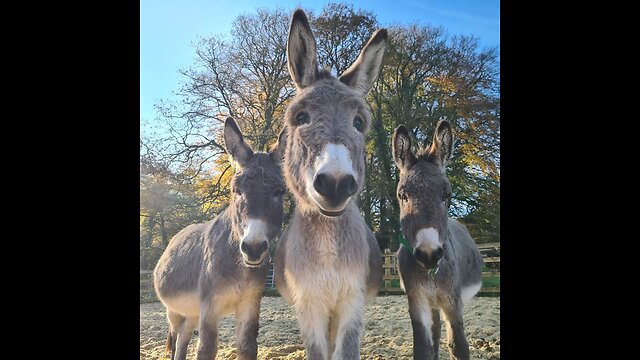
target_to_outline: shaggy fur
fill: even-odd
[[[402,125],[395,130],[393,141],[393,155],[400,172],[400,177],[397,190],[403,234],[413,248],[413,252],[402,245],[398,251],[399,269],[402,285],[407,294],[414,339],[414,359],[438,360],[440,333],[440,311],[444,316],[447,328],[450,355],[452,359],[469,360],[469,349],[464,332],[463,317],[463,304],[477,293],[481,285],[482,258],[478,249],[465,227],[455,220],[449,219],[447,214],[451,192],[451,186],[444,171],[452,150],[453,134],[448,122],[440,121],[434,135],[432,146],[415,154],[411,148],[411,140],[408,130]],[[427,270],[436,268],[438,272],[432,276]],[[442,258],[437,257],[438,248],[442,251]]]
[[[218,345],[217,332],[218,318],[229,313],[235,313],[236,318],[238,359],[256,359],[258,324],[261,297],[269,267],[268,253],[262,255],[262,262],[258,265],[246,263],[252,258],[241,250],[242,243],[254,239],[273,239],[282,225],[284,184],[279,167],[282,141],[269,153],[254,153],[244,141],[234,119],[228,118],[225,124],[225,141],[227,150],[233,157],[236,169],[231,186],[233,190],[229,207],[208,223],[191,225],[184,229],[173,237],[154,270],[154,283],[157,295],[167,309],[167,316],[170,326],[167,344],[172,360],[185,360],[188,344],[195,328],[199,329],[199,338],[197,360],[210,360],[216,357]],[[250,235],[251,239],[247,239],[246,225],[251,218],[264,221],[263,233]]]
[[[387,36],[386,29],[378,30],[371,38],[354,64],[339,78],[317,69],[316,44],[303,11],[298,9],[293,16],[289,34],[288,55],[289,70],[297,88],[297,93],[285,112],[286,150],[283,170],[287,186],[295,198],[296,208],[293,217],[281,237],[275,256],[275,279],[277,288],[285,299],[294,307],[305,346],[307,359],[359,359],[360,341],[363,326],[364,306],[368,298],[376,295],[382,279],[382,255],[373,234],[366,224],[353,199],[364,185],[364,150],[365,138],[371,120],[368,105],[362,100],[371,87],[380,69]],[[357,184],[356,191],[337,203],[333,203],[318,193],[314,184],[321,170],[321,163],[334,170],[331,175],[337,178],[351,175]]]

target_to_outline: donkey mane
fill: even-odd
[[[424,160],[429,160],[430,156],[432,155],[431,150],[431,146],[421,146],[419,145],[416,152],[416,156],[417,160],[423,161]]]
[[[316,80],[331,79],[336,79],[336,77],[332,75],[329,69],[325,68],[321,69],[319,69],[316,78]]]
[[[427,161],[427,162],[438,163],[437,154],[435,148],[435,138],[430,145],[422,145],[416,144],[417,150],[416,148],[415,156],[416,162]]]
[[[236,174],[240,175],[232,180],[235,184],[241,184],[249,181],[255,179],[260,176],[262,177],[262,184],[282,182],[282,174],[266,171],[265,168],[272,160],[268,153],[254,153],[254,159],[252,162],[252,166],[240,168],[236,170]]]

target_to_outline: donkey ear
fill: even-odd
[[[339,77],[339,80],[355,90],[364,97],[371,89],[380,71],[387,40],[388,34],[386,29],[380,29],[375,32],[362,50],[355,62]]]
[[[233,118],[229,117],[225,120],[224,132],[225,146],[228,154],[231,156],[234,162],[242,166],[248,163],[253,155],[253,151],[245,142],[242,134],[238,126]]]
[[[283,127],[278,137],[278,141],[274,144],[272,146],[269,152],[269,154],[274,162],[279,165],[280,165],[283,159],[286,143],[287,134],[286,127]]]
[[[411,140],[409,132],[407,128],[403,125],[399,125],[394,131],[394,135],[392,141],[392,146],[393,156],[397,166],[401,170],[408,169],[416,163],[417,159],[411,147]]]
[[[318,71],[317,64],[317,59],[316,42],[310,28],[307,17],[302,9],[297,9],[293,14],[289,30],[287,46],[287,56],[289,72],[297,88],[302,89],[310,85],[316,80]]]
[[[452,154],[453,138],[453,133],[451,125],[447,120],[440,120],[437,125],[435,130],[431,147],[429,149],[429,156],[437,163],[444,168],[450,159]]]

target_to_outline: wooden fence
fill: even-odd
[[[383,267],[384,269],[384,274],[383,278],[384,284],[381,289],[385,294],[394,293],[404,293],[399,284],[400,278],[398,272],[398,264],[396,254],[388,249],[386,249],[383,255],[384,261]],[[499,267],[500,261],[500,242],[495,243],[490,243],[478,244],[478,247],[483,257],[484,264],[490,271],[483,271],[482,275],[483,279],[490,278],[500,277],[500,271]],[[491,287],[483,286],[480,291],[480,293],[500,293],[500,287]]]

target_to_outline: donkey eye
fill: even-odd
[[[299,113],[295,116],[297,123],[299,125],[305,124],[309,122],[309,114],[305,111],[303,111]]]
[[[243,194],[241,190],[239,188],[235,187],[233,191],[234,191],[234,193],[240,196],[244,195]]]
[[[404,202],[408,201],[408,197],[405,192],[401,192],[399,195],[400,199]]]
[[[360,132],[362,132],[364,123],[362,118],[358,115],[356,115],[353,120],[353,126]]]

